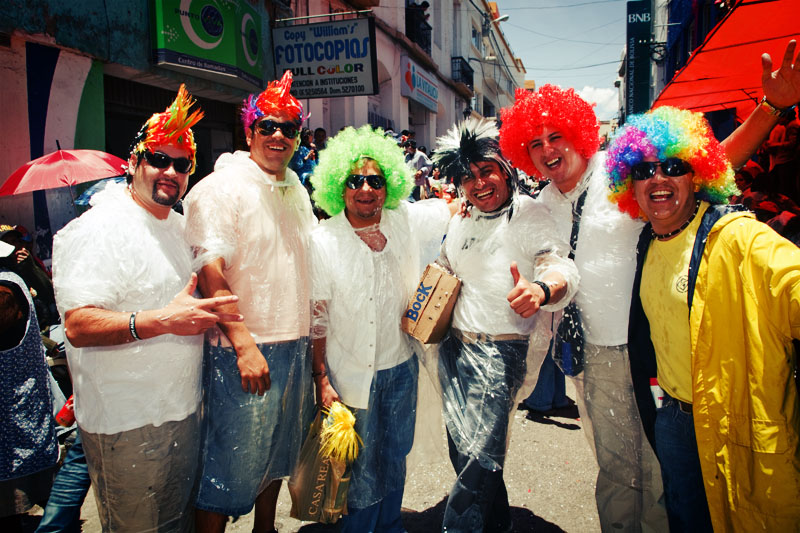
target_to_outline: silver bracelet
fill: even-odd
[[[130,316],[129,321],[129,330],[133,339],[137,340],[141,340],[141,338],[138,334],[136,328],[135,323],[137,312],[133,312]]]

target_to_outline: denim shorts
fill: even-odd
[[[250,512],[258,495],[270,481],[288,477],[294,467],[313,416],[313,395],[308,337],[299,340],[257,345],[269,366],[271,386],[264,396],[243,392],[235,349],[207,344],[204,350],[204,411],[201,469],[196,508],[225,515],[240,516]]]

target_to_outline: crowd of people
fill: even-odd
[[[52,280],[18,226],[0,227],[0,318],[5,426],[0,442],[0,523],[11,529],[34,503],[46,507],[38,531],[80,531],[80,505],[92,486],[103,531],[225,531],[227,520],[255,511],[254,532],[275,532],[276,505],[283,480],[291,476],[315,412],[338,401],[352,408],[361,442],[339,527],[344,532],[403,532],[401,513],[407,457],[414,443],[420,380],[431,378],[440,397],[450,459],[456,476],[444,509],[443,532],[514,531],[503,473],[513,411],[533,384],[553,374],[538,367],[564,363],[558,323],[572,305],[580,315],[583,361],[574,376],[578,408],[597,461],[596,502],[602,531],[797,531],[800,527],[800,407],[795,340],[800,338],[800,253],[797,246],[799,56],[792,40],[777,70],[763,57],[763,99],[744,123],[720,143],[701,114],[665,106],[629,118],[602,152],[594,108],[575,92],[547,84],[534,91],[517,90],[515,102],[496,120],[467,118],[438,139],[429,159],[408,133],[401,140],[369,126],[343,128],[334,137],[301,126],[308,116],[291,92],[291,72],[245,100],[240,115],[248,149],[220,155],[213,171],[186,193],[197,153],[192,128],[204,115],[182,85],[172,105],[148,119],[131,143],[126,184],[111,185],[92,198],[92,208],[55,234]],[[401,319],[427,264],[433,261],[462,281],[445,339],[425,347],[401,330]],[[42,330],[61,323],[78,427],[61,469],[54,412],[64,403],[47,362]],[[520,173],[547,184],[528,194]],[[184,216],[172,209],[183,196]]]

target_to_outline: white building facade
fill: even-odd
[[[282,20],[276,16],[278,28],[299,24],[374,16],[377,63],[377,95],[341,96],[304,99],[303,104],[312,113],[307,125],[311,128],[324,127],[330,136],[343,127],[369,124],[399,133],[403,130],[414,130],[418,145],[433,146],[437,136],[443,135],[455,122],[471,114],[495,117],[500,108],[513,104],[514,88],[523,86],[525,73],[522,63],[515,58],[501,30],[495,5],[481,0],[414,2],[407,0],[370,0],[345,2],[340,0],[292,0],[286,17],[294,20]]]

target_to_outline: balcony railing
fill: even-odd
[[[464,83],[470,90],[474,90],[474,70],[469,65],[467,60],[460,56],[458,57],[452,57],[451,61],[452,79],[456,82]]]
[[[409,6],[405,8],[406,22],[406,36],[413,42],[417,44],[429,55],[431,55],[431,37],[432,27],[426,20],[426,16],[422,8]]]
[[[392,120],[386,117],[382,116],[376,112],[369,110],[368,113],[368,123],[375,128],[381,128],[385,130],[394,130],[394,124]]]

